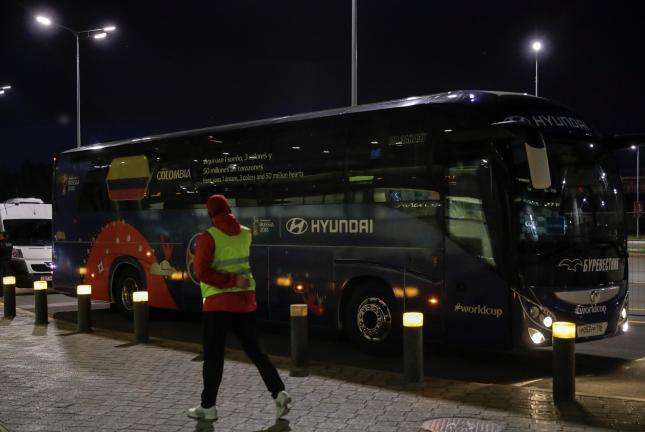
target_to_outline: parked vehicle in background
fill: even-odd
[[[17,287],[31,287],[33,282],[37,280],[43,280],[51,284],[52,278],[52,242],[51,227],[52,211],[51,204],[47,204],[37,198],[14,198],[0,204],[0,229],[12,245],[10,263],[2,268],[3,273],[12,274],[16,277]]]

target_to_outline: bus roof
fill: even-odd
[[[67,150],[63,154],[92,150],[97,150],[107,147],[153,141],[162,139],[173,138],[203,133],[211,133],[283,123],[355,113],[390,109],[429,104],[484,104],[500,97],[507,98],[525,98],[534,103],[539,102],[560,105],[546,99],[523,93],[495,91],[469,90],[458,90],[429,95],[409,97],[400,99],[347,107],[336,108],[312,112],[257,120],[175,132],[128,139],[117,140],[103,143],[97,143]]]

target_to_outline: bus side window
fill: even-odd
[[[345,200],[345,184],[344,173],[346,150],[346,130],[343,121],[324,119],[317,119],[292,124],[275,131],[274,137],[271,141],[273,146],[272,177],[265,185],[269,205],[299,205],[342,204]]]
[[[102,212],[110,210],[110,201],[108,196],[106,179],[107,173],[107,168],[105,164],[91,162],[91,166],[84,177],[81,182],[80,191],[78,195],[78,212]]]
[[[447,180],[446,208],[445,212],[447,235],[466,250],[494,267],[496,263],[489,229],[483,205],[484,195],[489,192],[484,189],[490,186],[490,167],[486,159],[477,159],[452,162],[447,169],[446,182]]]

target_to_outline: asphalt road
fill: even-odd
[[[549,349],[524,352],[505,352],[439,345],[427,345],[425,355],[427,376],[474,382],[545,388],[551,387],[551,354]],[[577,392],[595,395],[634,398],[645,400],[645,322],[633,324],[628,334],[619,337],[577,345]],[[310,358],[314,361],[399,372],[402,366],[400,355],[368,355],[358,350],[350,343],[334,334],[316,332],[311,336],[310,349]],[[150,332],[151,336],[189,342],[199,342],[201,333],[199,317],[189,317],[167,311],[153,311]],[[132,322],[121,316],[111,312],[105,303],[95,302],[93,306],[93,323],[94,327],[129,332],[132,328]],[[289,337],[286,327],[262,325],[262,340],[269,354],[289,356]],[[75,322],[76,299],[58,294],[48,294],[49,312],[59,319]],[[19,295],[16,304],[23,309],[33,310],[33,295]],[[234,337],[229,337],[229,346],[239,348]]]

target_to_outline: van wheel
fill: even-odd
[[[400,307],[387,287],[377,282],[367,282],[358,286],[350,296],[343,308],[343,324],[348,337],[363,350],[372,353],[395,351],[400,345],[402,331]]]
[[[145,291],[145,286],[138,271],[131,266],[119,271],[113,281],[113,292],[114,298],[113,309],[129,317],[132,316],[133,308],[132,293],[135,291]]]

